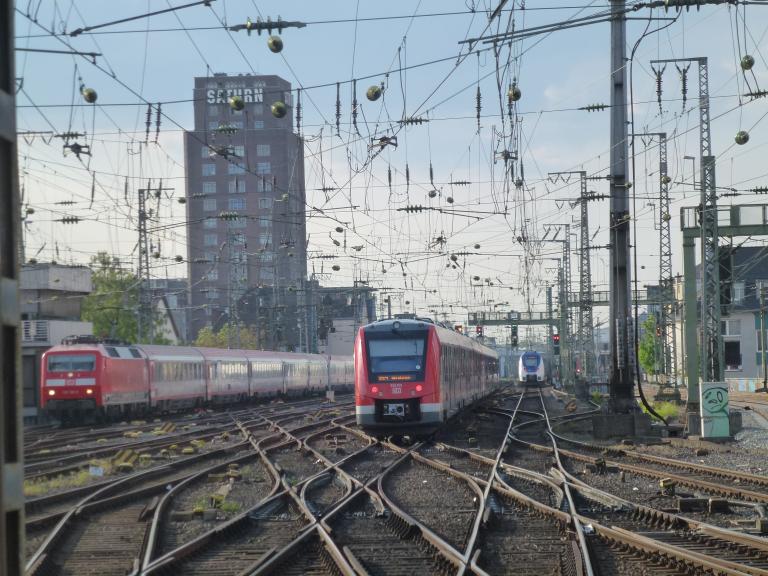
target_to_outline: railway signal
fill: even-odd
[[[553,342],[553,353],[556,357],[560,355],[560,335],[558,334],[554,334],[552,338]]]

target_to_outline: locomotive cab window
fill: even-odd
[[[48,372],[55,372],[93,371],[95,367],[96,358],[95,354],[87,354],[67,355],[59,354],[48,356]]]
[[[401,335],[368,337],[366,343],[369,371],[374,381],[387,381],[389,375],[399,375],[402,379],[413,380],[419,380],[424,378],[426,355],[426,348],[427,333],[402,334]]]

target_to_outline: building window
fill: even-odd
[[[245,198],[238,197],[234,198],[230,198],[228,204],[228,210],[244,210],[246,206]]]
[[[734,371],[742,369],[742,361],[740,349],[740,341],[736,340],[732,341],[724,341],[724,351],[725,369]]]
[[[259,225],[263,228],[264,228],[268,229],[272,227],[272,220],[267,218],[259,218]]]
[[[207,246],[217,246],[218,244],[218,239],[217,234],[205,234],[204,237],[204,245]]]
[[[216,288],[209,288],[207,291],[207,298],[210,300],[214,300],[218,299],[219,295],[218,289]]]
[[[237,246],[238,245],[242,245],[242,246],[246,245],[246,239],[244,234],[240,233],[237,233],[232,235],[232,239],[233,245]]]
[[[233,152],[236,157],[240,158],[244,158],[245,156],[245,146],[241,145],[237,145],[233,147]]]
[[[208,182],[203,182],[202,187],[202,193],[205,195],[215,194],[216,192],[216,183],[214,182],[206,181]]]
[[[239,110],[233,109],[231,110],[232,116],[242,116],[243,114],[243,110]]]
[[[271,162],[259,162],[256,166],[256,174],[262,175],[271,174]]]
[[[202,164],[202,176],[215,176],[216,172],[216,168],[215,164],[211,163],[206,163]]]
[[[273,270],[266,268],[261,268],[260,271],[260,275],[262,279],[263,280],[267,280],[269,281],[274,280],[274,274]]]
[[[723,336],[741,336],[741,319],[730,319],[728,320],[721,320],[721,329]]]
[[[261,130],[259,129],[264,129],[264,121],[262,120],[255,120],[254,123],[254,129]]]
[[[247,226],[247,219],[242,216],[238,218],[229,222],[229,226],[233,229],[239,229],[246,228]]]
[[[261,261],[265,263],[269,263],[273,261],[273,253],[271,252],[265,252],[260,255]]]
[[[205,278],[206,279],[210,281],[217,281],[218,279],[218,268],[214,268],[212,269],[206,273]]]
[[[203,145],[201,148],[201,158],[203,159],[207,159],[211,158],[215,154],[212,149],[207,146],[208,145]]]
[[[214,263],[218,260],[217,255],[216,253],[212,252],[205,252],[204,254],[204,258],[207,264],[208,263]]]
[[[209,121],[208,124],[208,129],[209,131],[213,131],[217,130],[219,125],[218,121]]]
[[[261,247],[266,247],[270,245],[271,243],[271,233],[268,233],[264,232],[266,233],[261,233],[259,236],[259,242]]]
[[[215,211],[216,209],[216,199],[214,198],[205,198],[203,204],[203,210],[206,211]]]
[[[244,174],[245,173],[245,169],[242,165],[234,163],[229,163],[228,167],[228,171],[230,175]]]
[[[242,129],[243,127],[243,121],[239,120],[234,120],[228,123],[228,125],[232,128],[238,129]]]
[[[205,230],[206,229],[215,229],[217,226],[217,219],[214,217],[208,217],[203,220]]]
[[[271,209],[272,205],[272,199],[270,198],[260,198],[259,201],[259,209],[263,210],[267,210]]]
[[[262,176],[262,178],[257,179],[257,183],[256,192],[272,192],[272,181],[270,177]]]
[[[245,180],[229,180],[229,193],[245,193],[246,191]]]
[[[256,148],[256,152],[257,156],[270,156],[271,152],[269,144],[258,144]]]
[[[745,296],[745,285],[744,281],[738,281],[732,283],[733,304],[738,305],[743,303]]]
[[[262,115],[263,113],[263,105],[261,104],[256,104],[252,106],[251,105],[250,112],[254,115]]]

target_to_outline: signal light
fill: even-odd
[[[558,334],[553,334],[552,341],[553,339],[553,354],[555,355],[559,355],[560,353],[560,335]]]
[[[379,391],[378,387],[377,386],[373,386],[371,387],[371,391],[373,394],[377,394]]]
[[[475,330],[477,336],[483,336],[483,327],[482,325],[478,325]]]
[[[416,390],[416,392],[421,392],[423,390],[423,386],[421,384],[417,384],[415,388]]]

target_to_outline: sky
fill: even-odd
[[[193,128],[192,78],[218,72],[280,75],[301,91],[307,200],[309,269],[324,285],[347,286],[362,279],[392,298],[394,311],[414,311],[464,324],[468,310],[545,310],[545,287],[556,283],[564,229],[556,224],[570,224],[573,291],[579,290],[579,176],[551,177],[550,172],[587,171],[589,190],[606,195],[609,157],[609,110],[585,111],[582,107],[610,103],[610,24],[603,22],[494,44],[464,41],[601,14],[609,3],[576,1],[507,1],[499,18],[488,20],[499,0],[422,0],[418,2],[214,1],[122,23],[116,22],[189,2],[102,2],[87,0],[32,0],[16,3],[19,162],[27,259],[86,264],[97,251],[108,251],[132,269],[137,267],[136,190],[151,180],[170,189],[155,207],[151,229],[162,256],[152,262],[153,278],[185,277],[187,252],[184,225],[184,130]],[[768,6],[707,6],[680,13],[641,8],[631,13],[627,34],[630,61],[633,133],[666,131],[668,140],[674,274],[682,272],[680,208],[699,204],[693,158],[699,155],[696,65],[687,72],[687,96],[683,102],[681,73],[670,63],[663,72],[660,104],[651,59],[707,57],[718,186],[736,189],[742,195],[723,197],[719,205],[759,203],[764,199],[748,189],[767,185],[768,98],[750,98],[747,93],[768,89]],[[636,138],[634,147],[633,210],[639,286],[659,282],[658,148],[655,140]],[[284,50],[277,55],[267,48],[267,35],[226,29],[244,22],[279,18],[307,25],[282,30]],[[609,204],[604,200],[589,203],[589,233],[593,247],[608,244]],[[594,289],[608,289],[608,251],[600,248],[589,251]],[[509,115],[506,90],[514,81],[523,94]],[[754,69],[745,74],[738,64],[744,53],[755,57]],[[385,87],[379,101],[368,101],[365,90],[374,85]],[[95,56],[33,52],[26,49],[95,52]],[[97,90],[97,104],[85,103],[80,88]],[[75,155],[64,143],[88,145],[90,154]],[[733,141],[738,130],[748,130],[750,141],[741,147]],[[398,145],[377,146],[380,137],[394,137]],[[605,322],[608,308],[596,310],[596,322]],[[517,160],[505,163],[504,150],[517,154]],[[148,130],[146,124],[148,102],[153,106]],[[353,122],[353,90],[358,104]],[[94,27],[73,37],[74,29]]]

